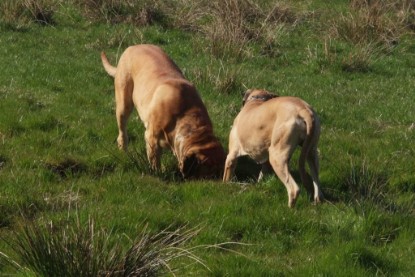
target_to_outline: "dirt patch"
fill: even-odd
[[[86,171],[86,165],[81,162],[75,160],[71,158],[68,158],[61,161],[53,162],[47,162],[45,163],[45,167],[50,170],[55,174],[58,175],[63,178],[66,178],[70,176],[77,175]]]

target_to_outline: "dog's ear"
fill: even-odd
[[[274,98],[279,97],[279,95],[275,93],[273,93],[264,89],[263,89],[260,91],[261,93],[258,98],[263,99],[261,100],[267,101]]]
[[[267,92],[268,94],[267,100],[272,99],[278,97],[279,97],[279,95],[274,93]]]
[[[253,91],[253,89],[248,89],[243,95],[242,106],[244,106],[248,98]]]
[[[248,95],[253,92],[253,89],[247,89],[246,91],[241,93],[241,96],[244,97],[246,96],[244,95]]]

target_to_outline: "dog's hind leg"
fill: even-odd
[[[127,126],[127,122],[130,115],[134,107],[132,96],[132,88],[133,84],[127,80],[121,80],[115,79],[115,88],[116,110],[116,115],[118,126],[119,134],[117,139],[118,147],[126,152],[128,144]]]
[[[314,188],[314,202],[317,203],[321,202],[324,198],[324,197],[320,188],[319,171],[319,166],[318,153],[317,149],[314,145],[310,150],[307,156],[307,161],[309,165],[311,175]]]
[[[275,172],[281,181],[285,186],[287,190],[288,196],[288,206],[292,208],[295,204],[298,196],[300,192],[300,188],[296,183],[289,171],[288,166],[289,159],[287,154],[282,154],[278,155],[274,155],[270,158],[270,162]]]
[[[296,143],[292,143],[292,138],[291,138],[293,130],[289,130],[286,134],[282,129],[277,136],[273,137],[276,143],[271,145],[269,149],[269,160],[275,172],[281,181],[285,186],[287,190],[288,196],[288,207],[294,207],[295,203],[300,192],[300,189],[289,171],[289,162],[292,155],[296,147]]]
[[[302,151],[300,158],[299,159],[299,171],[301,179],[302,182],[307,191],[310,201],[312,201],[314,197],[315,190],[313,186],[313,178],[307,172],[305,166],[306,158],[308,162],[310,160],[308,160],[311,150],[309,149],[304,149],[304,145]],[[310,171],[312,171],[311,168],[310,166]]]
[[[319,140],[320,130],[320,123],[318,118],[310,116],[307,112],[302,114],[307,126],[307,135],[303,144],[299,161],[299,168],[300,174],[302,181],[306,188],[311,201],[312,200],[315,203],[321,202],[323,195],[320,189],[319,172],[319,164],[317,146]],[[305,165],[306,160],[309,166],[311,176],[306,172]]]

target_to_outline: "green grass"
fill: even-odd
[[[386,51],[377,45],[368,52],[361,51],[371,43],[360,45],[329,33],[329,27],[336,26],[341,33],[344,21],[334,25],[333,21],[350,12],[347,1],[334,1],[330,6],[318,0],[286,5],[298,21],[283,23],[254,39],[235,44],[212,34],[209,16],[189,22],[165,16],[161,5],[157,20],[145,24],[122,20],[112,26],[105,20],[88,17],[80,7],[60,0],[53,10],[53,24],[40,24],[22,15],[19,21],[0,21],[0,162],[0,253],[5,253],[19,263],[24,262],[7,241],[20,233],[22,225],[51,223],[64,224],[75,219],[86,225],[91,219],[114,240],[123,236],[134,238],[142,232],[142,226],[147,224],[149,233],[156,234],[169,227],[202,228],[187,244],[208,268],[192,263],[182,269],[183,275],[196,276],[410,276],[414,272],[415,184],[414,125],[415,45],[410,28],[400,34],[396,45]],[[258,167],[247,159],[242,159],[237,169],[239,183],[225,184],[219,181],[199,181],[183,182],[178,178],[176,161],[170,153],[165,153],[162,172],[151,173],[144,158],[143,126],[136,116],[132,116],[128,127],[133,155],[118,152],[115,141],[117,134],[112,80],[102,68],[99,53],[105,50],[113,64],[127,46],[139,43],[154,43],[164,48],[198,89],[209,111],[216,133],[226,148],[230,127],[241,106],[241,93],[247,88],[264,88],[282,95],[298,96],[310,103],[321,117],[322,132],[319,144],[322,188],[329,201],[317,206],[310,205],[303,190],[295,209],[288,209],[285,188],[276,177],[270,176],[257,185],[253,182]],[[14,267],[0,259],[0,275],[16,273]],[[131,246],[128,240],[119,240],[125,251]],[[257,28],[259,23],[253,20],[244,27]],[[295,165],[297,152],[292,163],[295,177],[299,181]],[[258,13],[256,18],[263,19],[264,14]],[[218,247],[201,247],[228,243]]]

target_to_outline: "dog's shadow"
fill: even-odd
[[[246,183],[252,182],[256,182],[260,173],[262,166],[258,164],[248,157],[248,156],[238,157],[238,162],[235,171],[235,176],[237,181],[240,182]],[[294,165],[290,164],[290,172],[296,182],[301,185],[300,173],[295,167]],[[274,171],[271,171],[266,174],[266,176],[274,176],[278,179]]]
[[[257,180],[262,166],[256,163],[251,159],[247,156],[242,156],[244,157],[239,157],[238,160],[237,165],[235,169],[235,176],[237,181],[238,179],[238,182],[252,182],[252,180]]]

